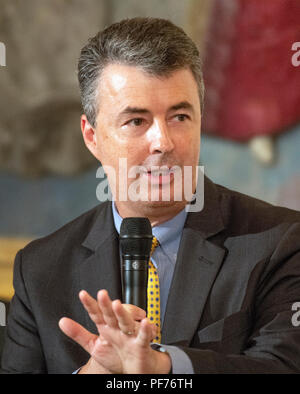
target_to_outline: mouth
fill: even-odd
[[[148,182],[151,182],[152,185],[162,185],[169,184],[173,181],[174,177],[175,170],[171,168],[165,167],[157,168],[159,167],[153,167],[155,168],[147,169],[147,171],[142,172],[142,176],[147,178]]]

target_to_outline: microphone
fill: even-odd
[[[120,230],[120,244],[122,257],[121,268],[122,290],[122,299],[123,303],[136,305],[147,312],[147,295],[148,273],[148,264],[150,256],[153,236],[152,233],[152,228],[148,218],[134,217],[123,219]]]

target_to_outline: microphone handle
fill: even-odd
[[[123,303],[136,305],[147,312],[147,296],[148,274],[148,260],[129,260],[125,258],[122,263],[122,291]]]

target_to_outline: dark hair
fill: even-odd
[[[201,63],[199,52],[195,44],[186,34],[183,30],[168,20],[156,18],[134,18],[123,20],[108,27],[90,39],[81,51],[78,66],[78,75],[83,109],[90,124],[95,128],[98,106],[99,106],[98,97],[99,83],[102,71],[109,64],[116,63],[135,66],[150,74],[158,76],[166,76],[181,68],[189,68],[192,72],[197,83],[201,105],[203,108],[204,90]]]

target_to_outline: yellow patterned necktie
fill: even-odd
[[[148,268],[148,275],[147,298],[147,316],[150,320],[150,322],[155,324],[158,328],[158,332],[156,338],[152,341],[155,343],[161,343],[161,332],[160,309],[160,291],[158,273],[150,258]],[[150,256],[152,255],[155,249],[159,244],[158,240],[154,236],[152,242],[151,252]]]

